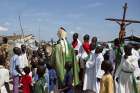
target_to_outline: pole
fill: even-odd
[[[124,21],[126,16],[126,11],[128,7],[127,8],[127,4],[126,2],[124,6],[123,9],[124,7],[123,19]]]
[[[40,24],[39,27],[39,34],[38,32],[39,36],[39,43],[40,41]]]
[[[20,15],[19,17],[19,22],[21,30],[21,40],[23,38],[24,41],[24,33],[22,25]]]

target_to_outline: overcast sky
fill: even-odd
[[[133,19],[140,20],[140,0],[0,0],[0,34],[4,34],[7,35],[15,33],[20,34],[21,32],[19,24],[18,17],[20,14],[21,18],[22,24],[24,31],[26,34],[30,34],[30,33],[36,36],[39,36],[39,28],[40,30],[40,35],[41,39],[49,40],[52,38],[57,39],[57,35],[56,34],[59,27],[62,26],[67,29],[69,41],[70,40],[71,40],[72,35],[75,31],[76,32],[80,34],[80,39],[85,34],[90,34],[91,38],[92,36],[96,36],[98,37],[100,41],[106,41],[112,39],[113,39],[118,36],[119,28],[119,26],[114,22],[106,21],[105,18],[122,18],[123,9],[122,8],[125,2],[129,3],[128,4],[128,8],[126,16],[127,19]],[[127,35],[131,35],[132,31],[136,35],[140,35],[140,24],[133,24],[129,26],[128,26],[126,30],[127,30]]]

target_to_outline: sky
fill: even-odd
[[[128,8],[127,10],[126,17],[127,19],[131,19],[140,20],[140,0],[0,0],[0,34],[3,35],[9,35],[14,33],[19,34],[21,34],[21,31],[19,23],[18,16],[20,16],[23,29],[25,34],[32,34],[37,37],[39,37],[44,40],[50,40],[52,37],[55,41],[56,40],[58,39],[56,34],[60,26],[64,27],[68,33],[68,39],[71,40],[72,38],[72,34],[76,32],[79,33],[79,36],[81,40],[85,33],[90,35],[90,37],[97,36],[100,42],[101,41],[106,41],[111,40],[118,36],[119,30],[119,25],[114,22],[108,21],[104,19],[109,18],[122,18],[123,8],[122,8],[125,2],[129,3],[128,4]],[[140,24],[132,24],[126,28],[126,33],[127,35],[131,35],[133,31],[134,36],[135,35],[140,36]]]

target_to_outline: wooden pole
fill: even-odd
[[[24,39],[24,33],[22,25],[20,15],[19,18],[19,22],[21,30],[21,39],[25,40]]]

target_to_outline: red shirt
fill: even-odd
[[[84,42],[83,45],[84,50],[87,52],[88,55],[91,51],[89,42]]]
[[[23,89],[23,93],[31,93],[30,87],[32,82],[32,79],[29,75],[25,75],[21,77],[21,83],[23,84],[23,88],[21,89]]]

